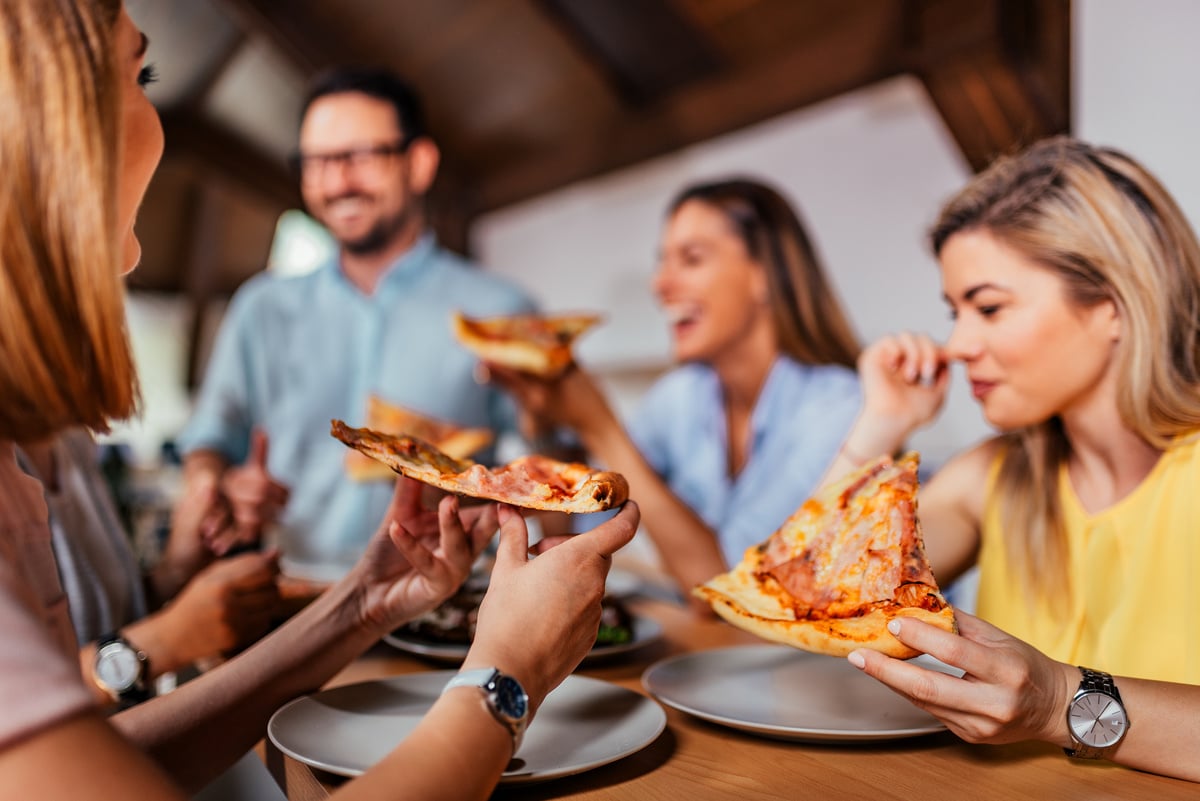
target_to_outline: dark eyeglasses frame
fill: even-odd
[[[297,151],[288,157],[289,166],[297,177],[303,180],[306,175],[320,174],[328,167],[335,163],[341,165],[343,169],[357,169],[382,158],[402,154],[407,150],[414,139],[410,137],[405,137],[395,142],[366,146],[339,151],[325,153],[305,154]]]

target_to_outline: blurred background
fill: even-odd
[[[433,209],[442,242],[526,286],[548,310],[600,310],[608,322],[581,341],[578,358],[605,381],[622,411],[670,364],[666,326],[649,291],[663,209],[678,187],[698,179],[746,173],[773,182],[801,209],[863,342],[902,328],[944,336],[950,327],[924,234],[942,201],[994,156],[1046,135],[1065,132],[1130,151],[1157,172],[1195,221],[1200,210],[1200,163],[1191,146],[1200,127],[1196,45],[1200,3],[1188,0],[402,0],[127,0],[131,14],[152,40],[148,56],[161,78],[148,89],[166,127],[167,151],[139,219],[144,261],[129,280],[130,322],[143,384],[144,414],[108,437],[132,464],[171,481],[172,438],[183,424],[227,301],[241,283],[260,269],[302,273],[330,253],[322,230],[305,216],[285,160],[295,147],[300,100],[309,76],[334,63],[387,64],[417,87],[444,157]],[[915,442],[930,467],[987,432],[963,381],[957,381],[942,419]]]

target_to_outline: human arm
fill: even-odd
[[[904,333],[882,338],[863,350],[857,364],[863,395],[863,407],[820,484],[828,483],[882,455],[897,452],[914,432],[934,419],[944,403],[949,381],[948,358],[941,346],[925,335]]]
[[[854,664],[942,721],[957,735],[970,742],[991,743],[1039,740],[1067,748],[1075,748],[1067,729],[1066,711],[1081,679],[1078,667],[1052,660],[1029,645],[968,614],[956,611],[959,634],[950,633],[913,619],[894,620],[888,627],[905,644],[965,671],[962,679],[861,649],[847,657]],[[1129,767],[1200,782],[1200,763],[1195,758],[1200,749],[1200,686],[1117,677],[1115,681],[1131,721],[1124,739],[1110,755],[1111,760]]]
[[[275,582],[278,573],[276,553],[246,553],[210,564],[192,579],[174,600],[158,611],[122,627],[120,635],[146,656],[147,680],[181,669],[203,658],[221,656],[248,645],[264,635],[283,608]],[[91,642],[80,648],[82,675],[91,677],[98,643]],[[94,682],[89,682],[99,703],[108,704],[113,702],[107,692]]]
[[[548,693],[576,667],[594,643],[600,620],[601,602],[612,553],[632,539],[638,525],[638,506],[630,502],[614,517],[589,532],[562,541],[531,560],[527,556],[528,536],[522,517],[510,508],[501,507],[501,539],[489,588],[480,609],[475,638],[462,668],[495,667],[518,680],[527,692],[533,715]],[[491,717],[474,688],[457,688],[441,696],[413,733],[379,765],[335,794],[333,798],[487,799],[512,755],[512,738],[508,731]]]
[[[283,626],[244,652],[163,697],[153,699],[112,717],[113,723],[186,786],[193,789],[213,777],[262,737],[267,719],[283,702],[319,687],[348,662],[405,621],[433,607],[453,593],[466,577],[475,557],[496,529],[495,505],[459,509],[456,498],[444,498],[435,513],[420,506],[420,484],[400,478],[391,507],[364,554],[350,573]]]
[[[489,365],[489,373],[516,397],[521,407],[543,421],[569,427],[577,433],[586,450],[610,469],[622,474],[630,485],[630,497],[637,500],[645,526],[666,570],[684,593],[727,569],[716,532],[673,492],[643,454],[615,414],[592,377],[578,367],[573,367],[557,380],[547,381]],[[701,601],[691,600],[693,610],[709,613],[709,607]]]

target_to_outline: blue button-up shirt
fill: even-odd
[[[628,429],[645,458],[675,493],[717,532],[727,564],[740,563],[745,549],[766,539],[802,504],[834,458],[859,411],[862,395],[855,371],[839,366],[808,366],[782,356],[775,361],[757,401],[750,421],[752,434],[748,458],[737,476],[729,476],[728,441],[723,396],[717,375],[707,366],[692,363],[674,370],[654,385],[644,398]]]
[[[344,471],[346,447],[329,435],[330,420],[337,417],[352,425],[364,425],[368,393],[431,416],[465,425],[513,430],[515,417],[510,399],[474,380],[475,358],[452,338],[449,315],[457,308],[472,316],[504,315],[534,310],[534,304],[523,291],[437,247],[428,234],[387,270],[370,296],[356,289],[333,262],[307,276],[282,278],[263,273],[245,284],[235,296],[220,330],[193,416],[178,440],[184,452],[212,448],[234,464],[246,459],[251,429],[261,426],[269,435],[268,471],[292,489],[278,529],[284,568],[300,575],[333,578],[352,566],[383,516],[391,496],[391,482],[355,482]]]

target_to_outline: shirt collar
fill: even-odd
[[[377,298],[384,295],[389,295],[396,290],[416,280],[432,266],[437,246],[436,239],[432,232],[427,231],[420,236],[414,245],[389,265],[379,279],[373,296]],[[340,268],[340,250],[320,270],[322,279],[353,291],[357,294],[362,295],[345,277]]]

